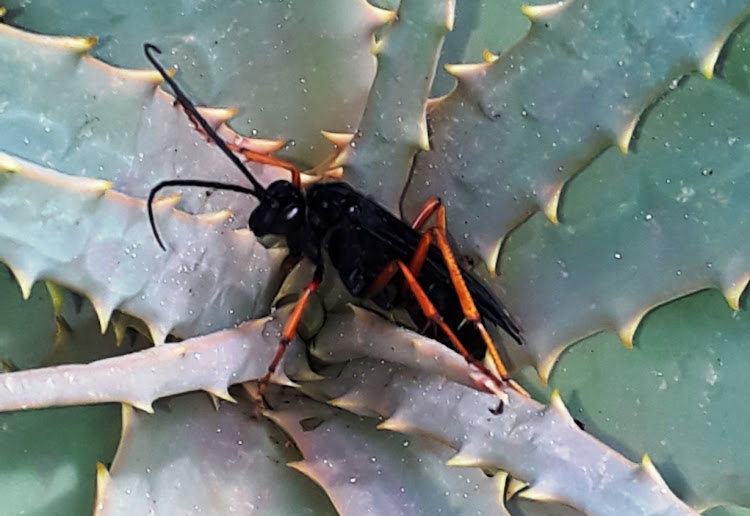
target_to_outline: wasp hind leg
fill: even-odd
[[[434,213],[437,220],[435,226],[424,233],[413,255],[408,268],[414,278],[418,277],[430,247],[434,243],[440,251],[449,272],[451,280],[461,305],[465,321],[473,325],[482,338],[490,355],[492,362],[501,378],[517,392],[528,397],[529,395],[519,384],[510,378],[498,350],[482,322],[481,318],[463,277],[454,254],[447,240],[446,219],[446,210],[438,196],[433,196],[424,205],[418,213],[411,226],[417,230],[421,229]]]

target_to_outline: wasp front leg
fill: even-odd
[[[312,295],[321,286],[323,275],[323,267],[319,265],[316,269],[312,280],[306,287],[297,301],[292,312],[284,326],[277,350],[267,369],[266,373],[259,381],[256,403],[258,407],[262,407],[264,403],[264,395],[272,377],[287,349],[289,344],[295,335],[305,309]]]

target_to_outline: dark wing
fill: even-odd
[[[332,263],[339,273],[343,282],[352,294],[358,297],[365,297],[367,289],[381,271],[393,260],[409,262],[422,235],[400,219],[394,216],[373,200],[360,194],[344,183],[335,183],[340,195],[357,207],[331,231],[327,247]],[[453,288],[450,276],[440,251],[435,246],[431,246],[419,277],[419,282],[442,315],[447,318],[448,314],[442,312],[460,313],[460,304]],[[462,275],[482,317],[505,330],[521,345],[523,341],[521,329],[502,303],[470,273],[462,269]],[[385,297],[372,299],[386,309],[389,299],[386,293]]]

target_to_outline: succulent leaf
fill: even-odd
[[[178,78],[201,103],[229,108],[202,108],[208,119],[229,140],[273,153],[280,142],[243,140],[226,122],[245,134],[295,139],[286,150],[301,163],[325,168],[330,145],[317,138],[320,129],[363,133],[350,162],[359,185],[394,208],[416,146],[397,129],[420,127],[436,60],[457,57],[458,89],[429,104],[432,152],[420,154],[402,205],[409,216],[427,196],[438,192],[447,204],[452,233],[462,251],[488,259],[493,271],[503,238],[502,278],[488,280],[522,321],[529,342],[505,347],[516,368],[532,363],[546,379],[565,346],[596,332],[609,329],[634,350],[615,346],[612,332],[592,337],[563,355],[550,380],[594,438],[579,430],[557,395],[548,408],[513,395],[502,417],[487,412],[498,400],[472,390],[471,369],[452,352],[358,308],[335,314],[346,295],[320,292],[329,316],[317,315],[301,334],[314,337],[313,355],[337,363],[318,370],[338,378],[325,380],[309,370],[299,346],[288,356],[277,382],[299,382],[294,400],[269,413],[290,432],[306,456],[295,464],[320,482],[340,512],[363,511],[363,491],[378,491],[387,507],[429,511],[432,504],[450,512],[469,508],[451,496],[438,500],[435,494],[460,477],[490,487],[465,504],[509,513],[562,514],[561,502],[589,514],[691,513],[667,487],[697,511],[729,503],[748,506],[744,451],[743,312],[733,315],[716,291],[691,296],[652,311],[655,306],[704,288],[718,288],[735,311],[748,279],[742,244],[746,161],[747,25],[730,41],[726,60],[714,66],[728,35],[750,12],[747,0],[669,1],[656,7],[642,0],[588,2],[576,0],[523,8],[532,23],[528,36],[508,51],[467,64],[512,42],[489,20],[506,6],[459,2],[454,32],[446,33],[452,2],[402,2],[398,23],[375,32],[394,15],[357,2],[227,4],[193,9],[168,3],[119,11],[111,4],[10,1],[4,19],[60,38],[29,34],[0,24],[0,65],[7,80],[0,85],[0,147],[0,258],[16,275],[0,285],[0,303],[17,315],[21,292],[37,316],[30,324],[16,315],[0,321],[1,391],[6,408],[118,401],[149,409],[156,398],[203,388],[222,409],[217,415],[202,394],[156,401],[155,416],[129,411],[117,464],[137,473],[142,456],[167,465],[174,441],[185,440],[194,458],[209,450],[237,450],[236,442],[216,437],[205,451],[197,445],[219,420],[267,441],[275,431],[245,419],[250,406],[227,385],[264,374],[286,311],[278,311],[267,333],[257,323],[210,333],[267,313],[280,279],[282,251],[262,249],[242,227],[255,202],[229,194],[186,189],[182,198],[169,192],[157,202],[158,224],[172,251],[164,256],[150,239],[142,199],[157,181],[175,177],[243,181],[214,146],[206,143],[158,85],[157,74],[105,65],[87,53],[124,67],[144,68],[143,38],[162,45],[164,65],[179,65]],[[430,467],[414,470],[404,491],[389,489],[402,473],[392,468],[380,479],[362,451],[370,445],[382,451],[376,463],[398,465],[400,458]],[[127,505],[132,479],[113,468],[111,478],[101,466],[100,500]],[[82,465],[105,461],[116,418],[110,406],[91,409],[109,422]],[[65,496],[79,514],[93,486],[68,482],[35,503]],[[241,471],[248,493],[229,488],[217,508],[247,499],[268,481]],[[131,325],[156,336],[202,337],[143,351]],[[386,418],[381,427],[406,434],[373,431],[373,422],[321,406],[302,393],[365,416]],[[196,469],[182,468],[178,480],[195,487],[195,504],[207,505]],[[443,467],[449,446],[458,451],[451,464],[508,470],[488,480],[476,469]],[[310,275],[302,266],[277,298],[283,304]],[[373,33],[387,51],[373,89]],[[49,425],[43,412],[1,415],[4,423],[26,415],[31,425]],[[252,166],[264,182],[288,175],[271,167]],[[95,363],[13,372],[17,369],[93,360],[131,352]],[[146,491],[174,497],[162,477]],[[551,394],[528,377],[529,390],[545,401]],[[527,417],[529,423],[498,432],[489,419],[503,426]],[[320,466],[327,456],[341,464],[332,475]],[[1,447],[27,446],[19,431]],[[93,301],[93,306],[58,287],[70,286]],[[201,367],[185,367],[185,358],[201,354]],[[60,453],[48,471],[59,472],[67,459]],[[414,445],[406,456],[394,444],[405,439]],[[163,442],[164,456],[148,446],[148,440]],[[390,133],[389,146],[369,136]],[[63,420],[77,439],[86,432]],[[41,280],[52,279],[48,302]],[[342,461],[341,449],[362,460]],[[289,460],[271,445],[266,454]],[[176,418],[162,408],[180,405]],[[393,165],[383,173],[376,157]],[[33,440],[54,443],[41,431]],[[26,462],[11,474],[24,475]]]

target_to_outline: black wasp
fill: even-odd
[[[520,392],[525,393],[521,387],[508,378],[507,371],[482,321],[489,321],[503,329],[519,343],[523,342],[520,328],[500,302],[473,276],[459,267],[447,241],[445,226],[445,209],[437,198],[430,199],[411,225],[397,218],[376,202],[360,193],[344,182],[326,182],[311,184],[305,191],[301,188],[299,172],[291,165],[267,156],[256,156],[258,161],[280,165],[292,171],[292,181],[277,180],[265,189],[200,114],[194,105],[152,54],[162,52],[153,44],[144,44],[145,55],[174,91],[176,99],[199,129],[221,149],[250,182],[251,187],[202,180],[180,179],[162,181],[151,189],[148,199],[149,220],[159,245],[166,250],[155,226],[152,205],[156,194],[166,187],[189,186],[226,190],[248,194],[258,199],[259,205],[251,212],[248,225],[256,236],[277,235],[285,237],[291,257],[309,259],[316,266],[313,279],[303,292],[284,328],[279,347],[259,387],[261,397],[289,342],[293,337],[310,296],[321,284],[324,266],[323,251],[327,253],[346,288],[356,298],[369,299],[385,310],[402,305],[422,333],[432,329],[436,339],[459,352],[501,388],[507,383]],[[481,362],[488,350],[500,377],[490,372]],[[436,225],[423,233],[418,232],[434,213],[437,219]]]

